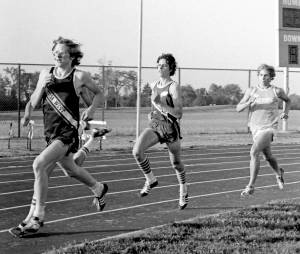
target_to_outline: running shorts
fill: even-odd
[[[149,114],[149,119],[150,119],[149,123],[149,127],[154,130],[154,131],[157,135],[161,144],[164,143],[171,143],[177,141],[177,140],[182,138],[180,134],[180,127],[177,121],[173,121],[165,116],[157,113],[154,111]]]

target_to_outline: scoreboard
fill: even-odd
[[[278,48],[277,59],[277,63],[279,67],[300,67],[300,0],[278,0],[277,6],[278,10],[277,15],[277,22],[278,27],[277,32]]]

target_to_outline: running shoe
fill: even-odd
[[[151,189],[157,186],[158,185],[158,181],[156,179],[151,183],[150,184],[147,180],[144,185],[144,186],[140,192],[140,196],[143,197],[148,195]]]
[[[20,237],[20,236],[23,232],[23,230],[26,225],[26,224],[23,220],[19,225],[13,228],[9,229],[9,231],[8,231],[12,236],[16,237]]]
[[[103,128],[105,129],[99,129],[96,128],[92,129],[92,130],[91,134],[93,138],[100,137],[104,136],[105,135],[110,132],[111,132],[111,129]]]
[[[94,197],[93,201],[93,205],[97,208],[98,211],[102,211],[104,208],[106,204],[105,201],[105,196],[108,190],[108,188],[107,184],[104,183],[103,186],[102,194],[98,197]]]
[[[284,171],[281,167],[279,170],[280,171],[280,175],[276,176],[276,180],[279,188],[281,191],[284,187],[284,179],[283,177]]]
[[[44,223],[45,222],[41,221],[38,217],[32,217],[28,223],[22,222],[16,227],[10,229],[9,232],[9,233],[15,237],[23,237],[29,234],[37,233],[40,228],[43,227]]]
[[[248,186],[250,185],[246,186],[244,190],[241,192],[241,196],[243,197],[251,195],[254,193],[254,187],[252,186]]]
[[[187,207],[188,201],[188,193],[184,194],[179,196],[179,209],[181,210],[185,209],[186,205]]]

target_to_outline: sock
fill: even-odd
[[[34,218],[35,217],[37,217],[41,220],[39,221],[43,221],[45,216],[45,207],[47,207],[43,204],[41,204],[37,202],[36,205],[36,207],[33,213]]]
[[[156,179],[152,172],[150,167],[150,163],[147,157],[146,157],[144,161],[142,162],[138,162],[138,164],[140,168],[143,172],[146,178],[147,182],[151,183],[155,181]]]
[[[32,199],[32,201],[30,207],[30,208],[29,212],[27,216],[23,221],[27,224],[32,216],[33,216],[33,213],[36,207],[36,200],[34,196]]]
[[[93,144],[94,139],[91,134],[90,136],[89,134],[89,140],[88,138],[87,142],[82,146],[88,150],[88,153],[91,149]]]
[[[186,175],[185,171],[180,172],[176,170],[176,175],[179,183],[180,189],[180,193],[185,194],[187,193],[186,176]]]
[[[94,186],[90,187],[91,191],[93,192],[95,196],[100,197],[102,193],[104,187],[103,184],[99,183],[101,182],[96,182],[96,184]]]

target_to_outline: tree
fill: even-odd
[[[300,96],[295,94],[293,94],[289,96],[290,100],[291,100],[290,109],[297,110],[299,110],[300,108]]]
[[[243,96],[242,90],[241,89],[238,85],[234,84],[228,84],[226,85],[225,85],[224,89],[223,89],[225,97],[227,97],[229,99],[229,103],[235,105],[240,101]]]
[[[193,102],[193,106],[203,106],[208,105],[208,93],[206,89],[204,88],[199,88],[201,89],[196,89],[195,91],[196,95],[196,99]]]
[[[224,95],[223,87],[213,83],[213,84],[210,85],[208,92],[212,99],[212,103],[210,104],[223,105],[229,103]]]
[[[6,109],[4,110],[16,110],[18,106],[18,99],[19,91],[21,96],[19,103],[20,103],[20,108],[24,108],[32,93],[35,88],[39,76],[39,72],[30,73],[26,73],[24,69],[20,69],[20,78],[19,75],[19,67],[8,67],[3,70],[5,74],[0,80],[0,84],[2,93],[1,93],[1,101],[3,105]],[[11,89],[10,94],[6,94],[4,90]],[[19,79],[20,81],[20,92],[19,90]]]
[[[191,85],[181,86],[181,91],[182,103],[184,107],[191,106],[192,106],[193,102],[196,98],[197,96],[192,86]]]
[[[141,95],[141,106],[143,107],[147,107],[151,106],[151,95],[152,91],[150,86],[149,83],[146,83],[146,84],[143,88]]]

